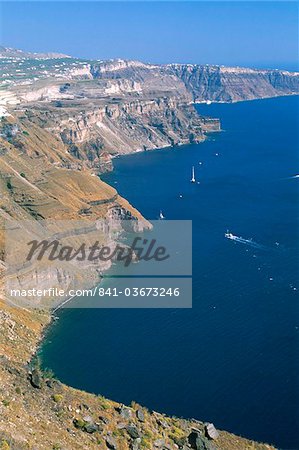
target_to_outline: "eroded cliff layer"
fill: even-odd
[[[19,52],[10,50],[2,52],[0,63],[3,73],[0,79],[0,111],[1,115],[10,114],[26,128],[32,130],[36,126],[48,132],[66,147],[66,151],[77,160],[77,166],[93,167],[100,172],[111,169],[111,156],[126,153],[200,141],[204,140],[207,132],[220,130],[220,125],[217,120],[200,117],[192,105],[193,102],[216,101],[228,102],[285,95],[299,94],[299,74],[280,70],[263,70],[202,65],[180,64],[159,65],[147,64],[137,61],[112,60],[108,61],[91,61],[60,57],[53,58],[40,55],[33,58],[21,52],[19,57],[15,56]],[[68,168],[67,156],[60,159],[62,165]]]
[[[195,102],[211,101],[220,102],[231,102],[264,98],[287,95],[298,94],[299,90],[299,74],[281,70],[262,70],[246,68],[217,66],[199,65],[180,65],[174,64],[168,66],[170,72],[176,75],[179,79],[183,81],[187,90],[192,96]]]

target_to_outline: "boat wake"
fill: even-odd
[[[239,243],[242,244],[247,245],[254,248],[259,249],[266,249],[266,247],[256,242],[251,239],[246,239],[242,237],[237,236],[229,232],[228,232],[224,234],[226,238]]]

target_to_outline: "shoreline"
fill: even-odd
[[[281,94],[268,96],[256,98],[246,99],[234,100],[227,102],[229,101],[217,101],[211,100],[210,102],[212,103],[206,103],[210,101],[208,100],[200,100],[192,102],[191,103],[191,104],[198,105],[202,105],[209,106],[215,104],[229,104],[242,103],[258,101],[278,98],[287,97],[299,96],[298,92],[294,92],[294,93],[285,94]]]
[[[205,142],[209,138],[209,134],[224,132],[220,128],[219,130],[211,131],[204,134],[204,138],[202,141],[192,142],[187,143],[183,142],[173,145],[166,145],[162,147],[150,149],[141,149],[137,151],[130,153],[120,154],[111,156],[111,159],[136,155],[137,153],[141,153],[154,151],[159,150],[170,150],[176,147],[182,147],[195,144],[195,145],[199,145]],[[76,296],[71,296],[63,301],[53,309],[49,309],[49,313],[50,321],[46,327],[44,332],[32,357],[30,360],[30,362],[34,360],[38,355],[41,350],[44,341],[47,333],[52,325],[53,325],[53,321],[57,320],[54,314],[59,311]],[[101,283],[103,278],[101,274],[97,283],[87,287],[88,289],[93,287]],[[107,173],[109,173],[114,172],[114,168],[112,165],[112,170]],[[106,272],[110,270],[112,265],[104,271]],[[97,175],[99,178],[106,173]]]

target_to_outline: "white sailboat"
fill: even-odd
[[[190,181],[193,183],[197,182],[196,181],[195,176],[195,170],[193,165],[192,168],[192,177]]]
[[[162,210],[160,210],[159,219],[161,220],[165,219],[165,216],[163,215]]]

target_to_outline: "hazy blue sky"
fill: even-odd
[[[138,59],[159,63],[180,62],[206,63],[295,68],[298,57],[298,5],[292,2],[127,2],[77,2],[2,2],[1,23],[1,40],[3,45],[34,51],[57,51],[81,57],[105,59],[119,57],[129,59]]]

